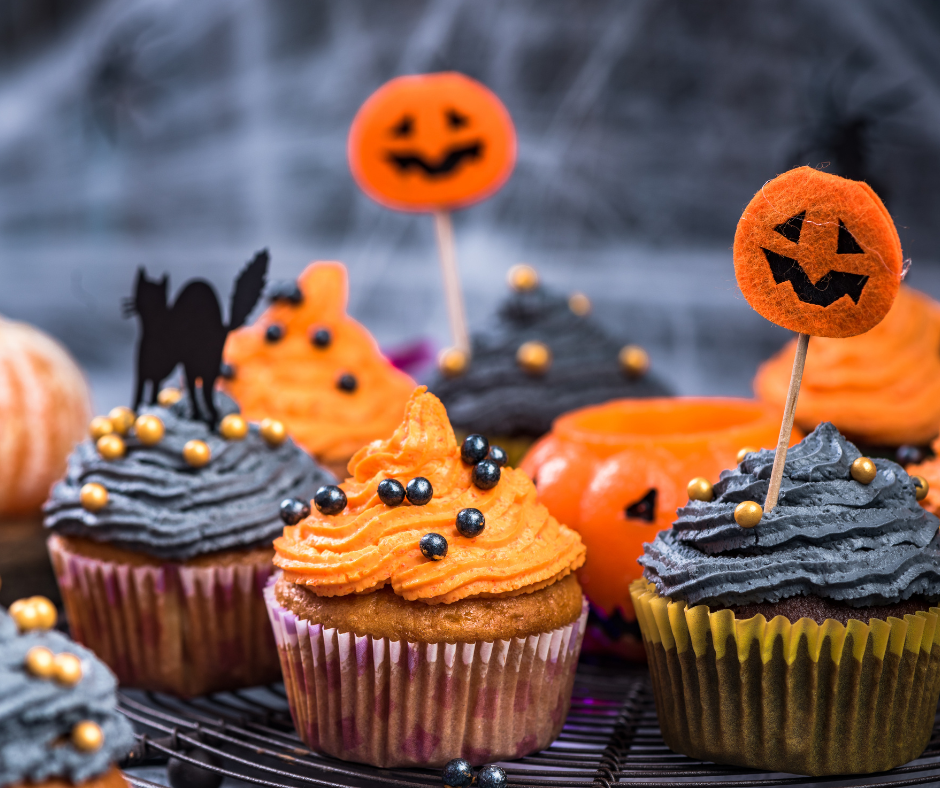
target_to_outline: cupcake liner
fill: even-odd
[[[270,561],[214,567],[195,567],[169,562],[158,566],[122,564],[72,553],[61,539],[52,536],[48,545],[74,639],[89,648],[115,672],[121,685],[176,694],[185,697],[275,681],[280,678],[279,661],[264,606],[263,588],[273,571]]]
[[[586,601],[578,621],[547,633],[509,640],[462,644],[401,642],[341,632],[302,620],[275,601],[273,577],[264,593],[277,643],[291,712],[300,737],[311,749],[348,760],[384,767],[441,765],[460,756],[475,765],[522,756],[547,747],[558,735],[566,718],[587,614]]]
[[[654,586],[641,580],[632,585],[631,594],[644,638],[662,734],[669,748],[701,760],[815,776],[885,771],[919,757],[930,739],[940,688],[940,608],[883,620],[816,623],[808,618],[792,623],[781,615],[767,622],[763,615],[736,621],[731,609],[712,613],[706,605],[691,607],[659,595]]]

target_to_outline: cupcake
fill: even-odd
[[[66,350],[48,336],[26,324],[0,318],[0,422],[3,426],[0,441],[0,518],[38,515],[53,483],[64,473],[68,454],[84,436],[90,415],[90,394],[83,375]]]
[[[218,434],[193,417],[189,401],[174,390],[163,390],[160,397],[166,406],[143,407],[137,419],[125,409],[125,419],[95,420],[95,428],[116,430],[80,444],[70,458],[66,478],[55,486],[45,506],[45,525],[50,533],[48,544],[74,638],[92,649],[117,675],[123,685],[189,696],[272,681],[279,677],[278,658],[266,619],[262,590],[273,570],[271,542],[284,526],[278,513],[283,498],[308,498],[332,477],[289,439],[280,424],[248,425],[227,395],[216,393],[216,406],[222,417]]]
[[[389,439],[375,442],[359,451],[350,462],[351,477],[343,485],[318,491],[312,514],[275,541],[276,563],[283,573],[266,591],[292,714],[301,739],[315,751],[378,766],[441,765],[456,757],[478,764],[527,755],[552,743],[566,718],[587,607],[573,572],[584,562],[585,550],[576,533],[558,523],[536,499],[535,488],[525,474],[487,459],[488,446],[480,435],[458,444],[441,402],[419,386],[408,403],[402,423]]]
[[[534,439],[548,432],[554,419],[564,412],[618,398],[667,396],[671,393],[649,370],[649,357],[642,348],[617,341],[590,317],[590,301],[580,293],[565,298],[543,286],[531,266],[515,266],[509,273],[510,293],[499,308],[491,330],[473,335],[469,359],[453,349],[441,356],[439,371],[429,386],[446,406],[452,424],[459,434],[481,433],[507,450],[512,464],[519,461]]]
[[[787,453],[780,498],[773,511],[761,513],[775,454],[769,449],[747,455],[736,469],[723,472],[710,501],[692,501],[680,511],[672,529],[659,533],[640,559],[646,580],[638,580],[631,589],[647,651],[662,734],[671,749],[703,760],[809,775],[869,773],[891,769],[920,756],[930,737],[940,689],[940,609],[934,606],[940,596],[940,521],[917,505],[915,482],[892,461],[865,458],[830,423],[824,423]]]
[[[337,475],[343,476],[350,457],[365,444],[389,434],[397,425],[415,382],[383,357],[376,343],[366,329],[347,315],[347,270],[340,263],[320,262],[309,265],[296,282],[274,290],[273,302],[254,324],[230,333],[225,347],[224,388],[238,403],[248,419],[276,418],[284,423],[296,442]]]
[[[622,399],[573,411],[557,418],[550,432],[529,451],[521,467],[536,483],[539,499],[558,520],[577,530],[589,552],[587,560],[578,575],[590,604],[591,610],[584,651],[610,651],[628,659],[643,660],[644,654],[636,616],[630,597],[630,586],[642,574],[635,562],[657,531],[670,528],[677,508],[686,502],[691,478],[700,477],[695,483],[709,485],[741,453],[776,444],[781,414],[774,407],[754,400],[707,398],[656,398],[632,400]]]
[[[130,724],[116,709],[116,684],[114,675],[91,653],[51,628],[55,622],[55,609],[47,599],[36,597],[14,602],[9,612],[0,609],[0,744],[0,788],[69,788],[124,788],[128,784],[114,764],[128,753],[134,741]]]
[[[807,432],[823,421],[829,421],[853,440],[869,449],[897,447],[904,444],[925,445],[938,435],[940,422],[940,305],[924,294],[902,285],[893,306],[884,320],[866,333],[848,338],[813,337],[806,361],[796,413],[796,423]],[[753,382],[757,396],[782,408],[787,394],[796,343],[794,339],[783,350],[760,367]]]

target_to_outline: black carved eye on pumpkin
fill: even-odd
[[[409,115],[404,115],[401,119],[391,130],[392,137],[401,138],[406,138],[411,136],[414,130],[414,119]]]
[[[448,109],[446,115],[448,126],[451,130],[458,130],[466,127],[469,123],[469,118],[454,109]]]
[[[831,269],[814,284],[799,262],[795,259],[762,247],[776,285],[790,282],[797,297],[802,302],[827,308],[847,294],[857,305],[869,276]],[[774,231],[793,243],[799,243],[806,214],[805,210],[775,226]],[[839,218],[836,254],[864,254],[864,251],[846,227],[843,221]]]
[[[649,490],[641,499],[625,507],[625,514],[628,519],[638,519],[650,523],[655,522],[656,516],[657,490],[654,488]]]

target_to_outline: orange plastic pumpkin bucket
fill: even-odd
[[[606,622],[607,640],[616,641],[615,650],[625,656],[642,658],[638,633],[633,637],[636,621],[629,595],[629,585],[642,574],[637,561],[644,543],[652,540],[657,532],[671,526],[677,508],[688,503],[687,482],[698,476],[716,483],[722,470],[735,466],[740,449],[774,448],[778,439],[781,409],[755,400],[706,398],[621,399],[567,413],[556,420],[551,432],[532,447],[521,466],[536,482],[540,500],[558,520],[578,530],[588,549],[587,561],[580,573],[580,581],[594,609]],[[803,437],[794,433],[792,443]]]

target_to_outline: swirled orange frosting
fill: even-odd
[[[935,456],[921,463],[907,466],[905,470],[912,476],[921,476],[928,482],[929,488],[926,497],[920,501],[922,507],[934,514],[940,516],[940,437],[931,444]]]
[[[251,421],[271,417],[283,421],[294,440],[324,463],[345,463],[362,445],[389,434],[397,425],[415,382],[383,357],[374,339],[364,327],[346,315],[347,277],[344,265],[333,262],[319,262],[309,265],[297,280],[304,301],[296,305],[285,300],[275,301],[254,324],[230,333],[225,348],[225,360],[233,367],[234,378],[224,382],[223,388],[239,403],[243,414]],[[328,329],[331,338],[327,347],[316,347],[311,338],[318,329]],[[275,324],[281,328],[284,336],[276,342],[266,341],[266,330]],[[355,377],[355,391],[344,390],[338,385],[341,377],[348,374]]]
[[[416,389],[406,407],[404,420],[388,440],[375,442],[361,449],[348,464],[352,477],[341,485],[348,499],[345,511],[330,517],[316,511],[296,525],[285,527],[283,536],[275,541],[275,564],[283,570],[287,579],[325,597],[374,591],[388,584],[403,598],[431,603],[450,603],[470,597],[486,597],[531,592],[555,582],[583,565],[586,550],[576,532],[558,523],[536,499],[536,489],[524,471],[503,467],[499,483],[491,490],[479,490],[471,481],[472,466],[463,464],[454,434],[442,403],[423,386]],[[434,496],[428,504],[416,507],[407,502],[394,508],[383,504],[377,496],[377,485],[385,478],[395,478],[404,485],[419,475],[430,480]],[[461,537],[456,528],[456,513],[469,506],[483,512],[486,529],[474,538]],[[446,537],[449,551],[441,561],[426,559],[419,550],[419,540],[429,532]]]
[[[796,422],[807,433],[821,422],[830,421],[851,439],[874,445],[925,444],[936,436],[940,427],[940,304],[918,291],[902,286],[893,307],[883,321],[868,332],[854,337],[837,339],[814,337],[810,341],[796,413]],[[796,340],[759,368],[754,381],[754,389],[759,398],[783,407],[790,378]]]

